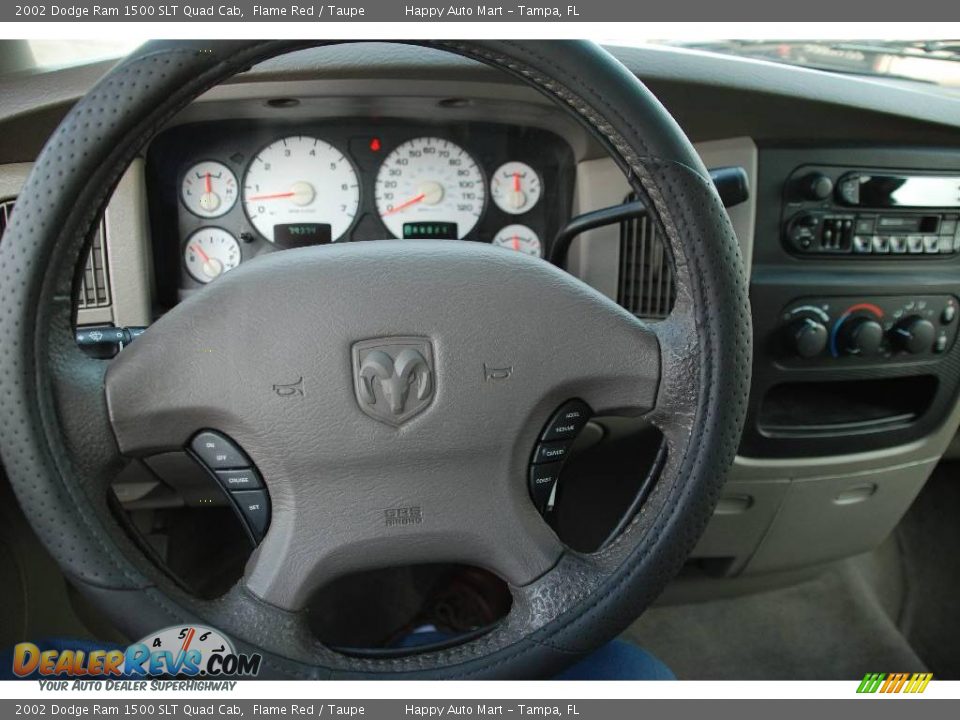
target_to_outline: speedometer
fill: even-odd
[[[315,224],[329,225],[331,240],[335,241],[344,235],[352,224],[359,208],[360,190],[356,172],[350,161],[337,149],[324,141],[308,136],[291,136],[276,141],[262,149],[252,160],[244,181],[243,200],[246,211],[255,228],[267,239],[274,243],[276,226]]]
[[[484,210],[485,194],[485,182],[480,169],[474,159],[461,147],[447,140],[435,137],[419,137],[401,144],[385,159],[378,172],[375,187],[377,209],[387,229],[397,238],[439,237],[428,232],[420,233],[419,229],[449,228],[449,236],[462,239],[474,228]]]

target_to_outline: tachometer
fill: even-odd
[[[330,237],[335,241],[344,235],[352,224],[359,206],[360,188],[356,172],[350,161],[337,149],[324,141],[308,136],[292,136],[278,140],[262,149],[252,160],[244,180],[243,199],[248,216],[258,231],[271,242],[275,240],[274,228],[278,225],[317,223],[330,225]]]
[[[463,148],[447,140],[434,137],[419,137],[403,143],[387,156],[380,168],[376,179],[375,192],[377,209],[387,229],[397,238],[428,237],[404,232],[404,226],[434,228],[441,224],[456,224],[456,238],[464,238],[475,226],[483,212],[485,199],[485,182],[479,166]]]

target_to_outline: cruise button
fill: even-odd
[[[590,407],[580,400],[571,400],[563,405],[553,416],[542,434],[542,440],[549,441],[573,437],[579,433],[592,414]]]
[[[262,483],[256,472],[252,469],[243,469],[239,470],[221,470],[215,471],[217,477],[223,487],[229,491],[261,489]]]
[[[232,498],[236,503],[248,526],[256,542],[262,540],[270,521],[270,505],[266,490],[246,490],[231,493]]]

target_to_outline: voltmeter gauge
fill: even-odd
[[[210,218],[220,217],[228,212],[235,204],[238,196],[236,175],[225,165],[215,161],[203,161],[192,166],[184,176],[181,186],[181,199],[188,210],[199,217]]]
[[[538,236],[533,230],[523,224],[511,224],[501,229],[493,239],[493,245],[538,257],[543,257],[542,245]]]
[[[536,205],[542,193],[542,185],[539,176],[533,168],[525,163],[517,161],[510,161],[500,166],[495,172],[491,179],[491,196],[498,207],[506,213],[519,215],[528,211]]]
[[[196,231],[187,239],[184,249],[184,262],[189,275],[200,283],[209,283],[224,273],[237,267],[241,261],[241,252],[239,244],[232,234],[220,228],[208,227]]]

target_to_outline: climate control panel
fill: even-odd
[[[931,360],[949,351],[956,340],[958,321],[958,299],[951,295],[932,296],[832,297],[801,298],[791,303],[781,312],[781,326],[777,340],[779,362],[789,365],[813,365],[864,364]]]

